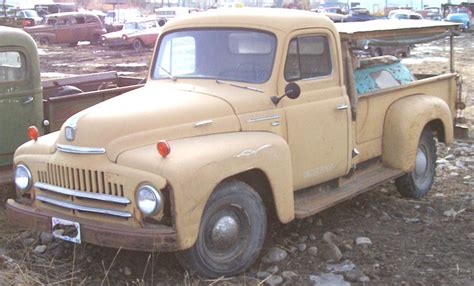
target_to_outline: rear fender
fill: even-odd
[[[201,216],[209,197],[218,184],[227,178],[252,169],[259,169],[266,175],[270,184],[277,215],[280,221],[284,223],[294,220],[294,213],[292,172],[289,148],[285,140],[276,134],[265,132],[237,132],[188,138],[170,141],[171,153],[164,159],[157,153],[155,145],[138,148],[121,154],[118,159],[118,164],[149,171],[165,178],[172,190],[171,196],[173,201],[174,225],[178,234],[178,244],[180,249],[185,249],[191,247],[197,238]]]
[[[427,95],[416,95],[403,98],[390,105],[385,118],[382,144],[383,150],[383,160],[384,164],[392,168],[399,169],[408,172],[414,168],[416,152],[420,136],[424,128],[431,122],[440,121],[444,132],[438,132],[438,134],[444,134],[444,138],[438,138],[448,144],[453,142],[453,118],[451,112],[447,103],[438,97]]]

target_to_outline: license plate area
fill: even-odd
[[[52,217],[52,235],[57,238],[67,241],[79,244],[81,243],[81,236],[80,225],[79,223],[59,218]]]

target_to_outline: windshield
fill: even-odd
[[[167,34],[161,39],[157,56],[155,60],[152,77],[156,79],[171,78],[206,78],[255,83],[262,83],[268,80],[271,74],[275,54],[276,44],[276,37],[269,33],[252,30],[234,29],[200,29],[198,30],[187,30],[174,32]]]
[[[29,10],[25,10],[27,11],[24,11],[27,17],[32,17],[30,18],[39,17],[36,11]]]

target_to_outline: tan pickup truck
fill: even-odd
[[[147,82],[143,87],[91,107],[69,118],[59,131],[25,143],[15,153],[17,199],[7,201],[7,213],[10,221],[27,227],[50,231],[57,237],[77,243],[84,241],[104,246],[145,251],[175,251],[184,266],[206,277],[230,276],[245,271],[257,258],[265,239],[268,215],[274,213],[281,223],[310,216],[386,181],[395,180],[398,189],[404,196],[420,198],[430,190],[435,173],[436,153],[435,140],[451,144],[458,97],[458,76],[452,69],[440,75],[414,75],[394,57],[358,59],[353,54],[353,44],[362,40],[389,44],[406,34],[403,44],[449,36],[458,27],[454,24],[438,22],[392,22],[333,24],[327,17],[304,11],[271,9],[267,10],[236,9],[198,13],[168,22],[158,40]]]

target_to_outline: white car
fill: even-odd
[[[422,20],[423,18],[423,16],[421,14],[414,12],[410,10],[392,10],[389,14],[389,19],[406,20]]]

